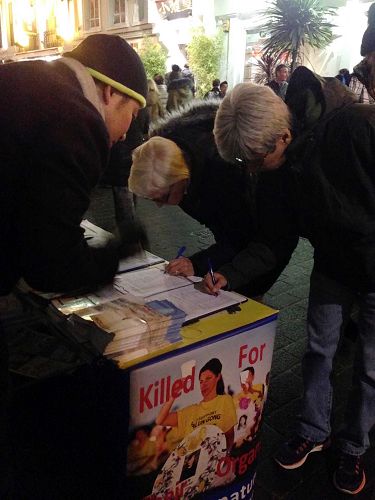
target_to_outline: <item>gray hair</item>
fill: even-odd
[[[243,83],[235,86],[226,96],[223,100],[216,115],[214,130],[215,139],[219,152],[223,159],[233,163],[236,159],[244,162],[254,160],[257,153],[264,154],[274,151],[277,141],[287,130],[291,129],[291,116],[287,106],[269,87],[248,83]]]

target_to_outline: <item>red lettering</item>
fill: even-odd
[[[239,358],[239,362],[238,367],[241,368],[242,368],[243,364],[242,362],[246,357],[246,351],[248,346],[245,344],[240,347]]]
[[[156,381],[154,385],[155,387],[154,391],[153,406],[156,407],[158,403],[159,399],[159,394],[158,381]]]
[[[227,456],[226,456],[219,459],[216,470],[216,474],[220,477],[223,477],[230,472],[231,468],[231,458]]]
[[[252,449],[248,454],[248,459],[247,461],[248,465],[251,465],[255,459],[256,457],[256,448]]]
[[[191,375],[188,375],[183,381],[183,387],[184,393],[187,393],[193,390],[194,390],[195,372],[195,365],[192,369],[192,371]]]
[[[241,475],[245,473],[246,472],[248,467],[247,462],[247,454],[244,454],[240,456],[239,465],[238,470]]]
[[[153,384],[150,384],[146,392],[146,394],[143,387],[141,388],[140,393],[140,403],[139,410],[140,408],[140,413],[143,413],[146,406],[149,410],[153,408],[152,404],[149,398],[151,391],[153,387]]]
[[[259,346],[259,348],[255,346],[250,349],[249,353],[247,353],[248,345],[243,345],[240,347],[239,356],[239,360],[238,367],[242,369],[244,362],[247,358],[248,363],[251,365],[255,364],[258,361],[262,361],[263,357],[263,354],[266,347],[266,343],[264,343]]]
[[[258,357],[258,348],[256,347],[254,347],[250,350],[249,355],[249,362],[250,364],[254,364],[257,361]]]
[[[170,394],[170,390],[171,378],[169,375],[167,378],[166,398],[164,399],[167,401],[169,401],[171,395]]]
[[[161,394],[160,399],[160,404],[163,404],[165,402],[164,397],[164,387],[165,383],[164,378],[161,379],[160,394]]]
[[[180,379],[176,379],[178,380],[175,380],[172,386],[172,391],[171,391],[173,399],[174,398],[176,398],[180,396],[182,392],[182,380]]]

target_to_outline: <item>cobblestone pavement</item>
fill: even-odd
[[[349,497],[336,491],[331,483],[332,471],[335,455],[333,450],[312,454],[304,466],[294,471],[283,471],[272,461],[272,456],[283,441],[292,431],[293,419],[298,409],[298,404],[302,389],[301,362],[306,343],[305,328],[305,321],[310,274],[312,266],[312,248],[307,241],[301,240],[289,264],[276,283],[264,298],[266,304],[280,310],[271,375],[270,388],[262,431],[262,452],[257,474],[255,500],[281,499],[296,500],[335,500]],[[137,207],[137,213],[146,226],[149,235],[151,251],[167,259],[173,258],[179,246],[186,245],[188,254],[205,247],[213,240],[209,231],[186,215],[177,207],[167,207],[157,208],[155,204],[146,200],[140,200]],[[354,343],[346,339],[341,345],[337,355],[334,380],[335,393],[333,429],[337,430],[342,419],[347,391],[351,377],[351,362],[354,350]],[[355,497],[361,500],[375,500],[375,448],[371,448],[365,456],[368,483],[364,491]],[[375,432],[372,437],[375,445]]]

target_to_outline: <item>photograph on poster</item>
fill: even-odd
[[[179,481],[180,482],[184,481],[192,477],[196,474],[197,467],[201,450],[199,449],[192,453],[185,456],[181,474]]]

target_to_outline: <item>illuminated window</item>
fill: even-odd
[[[127,23],[126,8],[126,0],[114,0],[113,20],[113,24]]]
[[[99,0],[86,0],[84,6],[85,4],[85,29],[88,30],[100,27],[100,19]]]
[[[146,0],[134,0],[133,7],[132,25],[137,24],[146,21]]]

